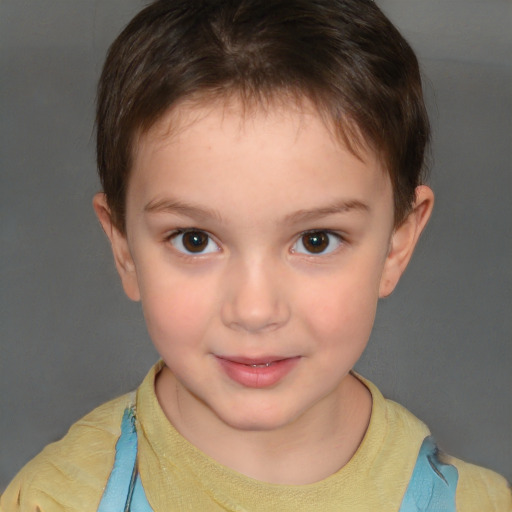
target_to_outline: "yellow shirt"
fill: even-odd
[[[155,512],[188,511],[286,512],[309,511],[391,511],[398,510],[414,467],[419,449],[424,438],[430,434],[427,427],[401,406],[384,398],[375,386],[364,380],[372,395],[373,401],[371,420],[363,441],[353,457],[342,469],[320,482],[299,486],[268,484],[249,478],[221,465],[197,449],[179,434],[168,421],[158,403],[154,390],[154,378],[162,366],[160,362],[149,372],[136,394],[139,470],[146,495]],[[11,483],[0,500],[0,512],[96,511],[114,462],[115,444],[119,436],[123,412],[133,399],[129,394],[98,407],[73,426],[63,439],[46,447],[41,453],[24,467]],[[445,456],[444,460],[457,467],[459,475],[456,499],[458,512],[512,512],[512,496],[505,480],[494,472]]]

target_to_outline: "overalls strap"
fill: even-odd
[[[116,452],[114,465],[98,508],[98,512],[153,512],[146,497],[137,469],[137,434],[135,424],[134,407],[128,407],[124,413],[121,426],[121,435],[116,444]]]
[[[442,463],[438,457],[438,450],[432,437],[427,437],[423,442],[408,486],[401,505],[399,512],[456,512],[455,495],[458,479],[458,472],[454,466]],[[125,410],[122,421],[120,437],[116,444],[116,452],[114,465],[99,506],[98,512],[153,512],[145,494],[137,469],[137,434],[135,424],[134,406]]]
[[[402,502],[399,512],[456,512],[455,496],[458,479],[458,472],[454,466],[442,463],[438,457],[438,449],[432,437],[427,437],[423,442],[407,489]]]

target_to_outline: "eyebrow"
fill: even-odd
[[[341,200],[326,206],[317,208],[298,210],[289,214],[284,217],[284,222],[290,224],[319,219],[327,216],[352,212],[368,213],[371,209],[368,205],[358,200]],[[201,220],[214,218],[222,222],[222,217],[218,211],[213,209],[201,207],[177,200],[171,199],[162,199],[160,200],[151,200],[144,208],[144,212],[151,213],[165,213],[183,215],[195,219]]]
[[[288,223],[294,223],[307,221],[311,221],[332,215],[341,214],[352,212],[367,213],[370,211],[370,207],[366,204],[358,200],[340,200],[324,207],[309,209],[299,210],[286,216],[284,220]]]
[[[163,199],[161,200],[154,200],[149,202],[144,208],[144,212],[151,213],[164,213],[177,214],[189,217],[190,218],[201,220],[209,218],[214,218],[222,222],[221,214],[215,210],[197,206],[177,200],[169,199]]]

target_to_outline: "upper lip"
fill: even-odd
[[[218,358],[228,361],[240,364],[249,365],[257,365],[271,363],[288,359],[292,359],[295,357],[283,356],[275,356],[273,355],[257,357],[251,357],[223,355],[217,355]]]

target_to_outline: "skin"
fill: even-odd
[[[166,365],[154,384],[161,408],[177,430],[203,452],[229,467],[254,478],[272,483],[305,484],[321,480],[345,465],[357,449],[365,433],[371,413],[371,397],[367,388],[349,373],[365,349],[373,325],[378,299],[391,293],[405,269],[434,203],[430,188],[419,186],[411,213],[397,229],[393,223],[393,195],[389,177],[374,154],[367,150],[358,158],[332,136],[332,132],[309,105],[244,110],[235,102],[183,107],[173,110],[139,140],[127,193],[126,234],[114,227],[104,194],[95,196],[94,208],[112,244],[116,264],[128,298],[141,301],[150,337]],[[258,375],[255,386],[242,383],[226,370],[225,363],[240,374],[239,360],[254,364],[274,363],[272,369],[248,369]],[[284,359],[286,371],[272,373]],[[270,371],[271,385],[264,384]]]

